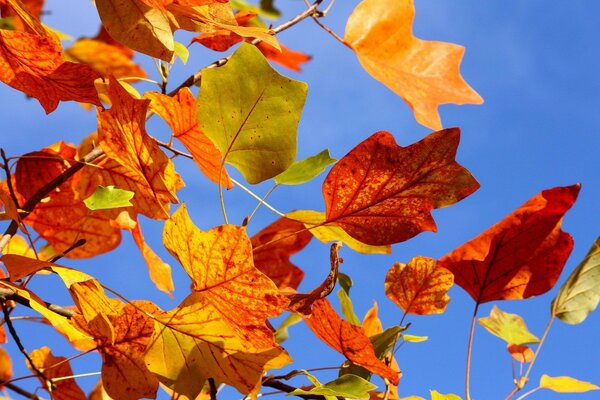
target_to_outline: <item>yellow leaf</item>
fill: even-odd
[[[600,387],[592,383],[578,380],[567,376],[551,377],[545,374],[541,377],[539,386],[556,392],[565,393],[580,393],[600,389]]]

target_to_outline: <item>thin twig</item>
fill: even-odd
[[[285,214],[279,211],[272,206],[262,200],[259,196],[254,193],[249,189],[239,182],[232,178],[230,178],[233,183],[239,187],[244,191],[254,198],[260,202],[266,207],[278,215],[285,218]]]
[[[279,186],[279,184],[275,184],[274,186],[270,188],[257,204],[249,216],[247,217],[245,226],[246,225],[247,225],[253,217],[260,207],[260,206],[264,204],[269,195]]]
[[[24,397],[31,400],[40,400],[42,399],[35,394],[30,392],[29,392],[22,388],[11,383],[7,383],[0,381],[0,386],[3,386]]]
[[[7,185],[9,192],[9,194],[15,205],[17,209],[20,209],[19,202],[14,189],[12,182],[11,176],[11,172],[9,167],[9,163],[5,153],[4,149],[0,148],[0,154],[3,163],[2,166],[5,172]]]
[[[217,388],[215,382],[216,381],[212,378],[208,378],[208,380],[210,391],[210,399],[213,400],[217,400]]]

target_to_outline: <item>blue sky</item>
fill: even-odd
[[[464,77],[485,99],[483,106],[441,106],[444,127],[460,126],[462,133],[457,159],[482,183],[478,191],[455,206],[433,212],[439,232],[422,234],[414,239],[394,246],[390,256],[364,256],[344,247],[342,271],[352,276],[355,284],[350,295],[360,318],[377,299],[385,327],[398,323],[402,313],[383,293],[384,275],[395,261],[406,262],[416,254],[438,258],[483,231],[542,189],[582,182],[580,197],[565,219],[562,227],[575,238],[575,247],[558,284],[562,283],[599,234],[600,160],[595,153],[600,146],[600,80],[596,77],[600,67],[597,39],[600,35],[597,17],[600,7],[598,2],[497,1],[475,2],[462,0],[449,2],[417,0],[415,32],[419,38],[459,43],[467,48],[461,69]],[[372,78],[361,67],[354,54],[308,20],[279,36],[283,44],[314,56],[301,73],[281,72],[309,83],[309,92],[298,134],[298,159],[328,148],[333,156],[339,158],[377,130],[390,130],[400,145],[408,145],[426,136],[430,130],[415,123],[411,111],[400,98]],[[469,325],[474,303],[460,288],[455,286],[450,293],[452,300],[443,316],[411,317],[411,334],[430,336],[428,342],[404,345],[396,356],[404,373],[399,394],[426,396],[429,389],[464,395],[464,368]],[[74,104],[61,104],[56,112],[46,117],[39,104],[4,86],[1,101],[4,117],[0,144],[10,156],[40,149],[61,139],[76,143],[95,128],[95,116]],[[145,220],[141,223],[148,241],[175,269],[176,292],[174,301],[152,289],[142,259],[128,236],[117,250],[95,259],[67,263],[91,274],[131,298],[150,298],[168,310],[185,296],[190,281],[161,246],[161,223]],[[531,389],[542,374],[567,375],[600,384],[600,347],[595,344],[600,327],[600,313],[592,313],[583,324],[571,327],[556,321],[532,373]],[[478,327],[475,336],[472,384],[473,399],[503,398],[512,388],[510,361],[503,342]],[[176,166],[188,186],[179,193],[196,224],[205,230],[222,223],[215,186],[202,177],[191,162],[177,159]],[[49,0],[46,23],[74,36],[93,36],[99,26],[92,6],[87,2],[64,3]],[[289,369],[339,366],[343,358],[318,342],[304,326],[291,327],[291,339],[285,345],[297,362]],[[279,188],[268,201],[283,212],[295,209],[325,209],[319,188],[324,175],[308,186]],[[502,310],[522,314],[533,333],[541,336],[556,289],[545,295],[525,301],[497,302]],[[328,246],[313,241],[294,261],[308,274],[301,289],[309,290],[325,276],[328,266]],[[69,354],[62,339],[53,337],[51,330],[20,321],[28,350],[49,343],[56,353]],[[194,44],[188,65],[175,64],[171,78],[174,83],[220,56]],[[238,189],[225,194],[231,222],[239,222],[255,207],[252,199]],[[335,3],[324,22],[341,35],[346,20],[358,0]],[[42,279],[38,286],[53,303],[68,304],[70,300],[57,283]],[[263,208],[248,229],[253,234],[277,217]],[[77,372],[98,371],[98,357],[87,356],[73,363]],[[305,8],[301,0],[276,0],[288,18]],[[167,127],[154,117],[148,127],[149,133],[164,137]],[[571,399],[576,397],[539,392],[530,399]],[[154,78],[151,59],[138,57]],[[84,378],[79,381],[87,389],[95,383],[95,378]],[[598,393],[576,395],[577,399],[598,399]],[[489,314],[492,304],[480,306],[480,317]],[[269,189],[269,183],[255,187],[260,195]],[[222,398],[240,398],[234,392],[226,391]],[[323,381],[334,376],[330,373],[318,374]],[[16,374],[23,373],[23,365],[16,365]],[[189,40],[189,35],[179,35],[181,41]]]

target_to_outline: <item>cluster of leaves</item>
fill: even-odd
[[[453,205],[480,187],[469,171],[455,161],[460,134],[459,128],[443,129],[436,107],[445,103],[481,103],[481,98],[458,73],[464,49],[454,44],[425,41],[412,36],[413,5],[411,0],[363,0],[352,13],[343,39],[327,30],[355,53],[367,72],[406,100],[420,123],[437,131],[407,147],[400,147],[385,130],[371,135],[337,162],[326,151],[296,162],[297,131],[308,85],[281,75],[270,66],[268,59],[296,71],[310,57],[279,44],[274,35],[308,17],[318,21],[327,14],[318,0],[297,16],[276,28],[267,28],[260,16],[278,13],[272,2],[262,1],[260,8],[238,0],[95,0],[102,27],[96,37],[77,40],[70,48],[62,49],[60,34],[41,23],[42,1],[0,0],[0,81],[38,100],[48,114],[68,99],[96,107],[98,129],[76,146],[61,142],[15,158],[14,168],[2,152],[5,178],[0,188],[3,220],[10,221],[0,242],[5,273],[0,280],[0,292],[5,325],[34,373],[55,399],[88,399],[75,382],[68,360],[43,347],[28,354],[11,322],[11,311],[24,305],[36,311],[80,352],[97,351],[102,357],[102,378],[89,398],[133,399],[156,396],[160,385],[177,399],[216,398],[218,385],[229,385],[253,399],[267,386],[295,395],[316,398],[397,398],[401,372],[393,354],[399,341],[421,341],[427,338],[410,335],[402,324],[384,329],[374,306],[361,322],[352,310],[349,277],[338,272],[340,242],[360,253],[390,253],[391,245],[437,229],[430,210]],[[475,300],[474,322],[480,304],[498,300],[530,298],[549,291],[555,284],[574,245],[570,235],[560,230],[563,217],[576,200],[580,187],[576,185],[544,190],[485,232],[438,260],[420,256],[392,266],[387,275],[384,292],[406,314],[441,314],[449,303],[448,290],[456,283]],[[185,185],[166,152],[192,159],[205,177],[222,189],[236,186],[253,193],[227,173],[225,163],[237,168],[249,185],[273,179],[276,186],[304,184],[333,164],[321,187],[326,211],[298,210],[283,214],[250,239],[244,226],[229,224],[222,196],[221,207],[226,224],[203,232],[193,224],[183,203],[171,214],[171,204],[178,204],[177,191]],[[131,232],[157,289],[170,294],[174,289],[170,267],[144,241],[139,216],[164,221],[163,243],[192,280],[190,293],[177,307],[166,311],[147,300],[128,300],[105,287],[97,278],[57,263],[60,259],[94,257],[118,247],[123,230]],[[347,358],[336,380],[322,384],[307,371],[294,371],[281,377],[265,373],[292,363],[292,356],[281,346],[290,325],[302,319],[320,340]],[[580,323],[596,306],[600,297],[598,241],[552,302],[550,322],[557,318],[568,323]],[[512,357],[529,368],[517,378],[508,399],[524,387],[550,325],[540,340],[528,331],[521,317],[494,308],[491,315],[478,323],[507,342]],[[188,49],[172,38],[178,28],[199,34],[191,41],[221,52],[242,41],[235,53],[214,62],[167,94],[168,72],[176,56],[186,61]],[[308,293],[297,293],[304,272],[289,260],[313,239],[331,243],[330,273],[323,283]],[[68,309],[47,303],[27,287],[31,279],[47,279],[48,272],[61,278],[75,305]],[[159,59],[160,91],[140,93],[129,83],[148,78],[145,71],[131,60],[135,51]],[[595,385],[570,378],[544,376],[538,387],[566,393],[599,389]],[[147,133],[144,122],[154,113],[163,118],[171,129],[169,141],[161,141]],[[1,384],[18,393],[36,397],[13,383],[9,355],[1,351]],[[343,320],[326,298],[339,281]],[[303,373],[312,385],[297,389],[282,382]],[[268,319],[290,312],[290,316],[276,332]],[[370,381],[374,373],[383,379],[386,389],[378,392]],[[458,399],[432,390],[431,399]],[[37,247],[33,232],[47,244]],[[201,86],[196,97],[188,87]],[[174,147],[175,138],[188,152]],[[535,354],[527,344],[537,343]]]

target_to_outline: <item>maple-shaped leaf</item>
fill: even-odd
[[[494,300],[517,299],[527,298],[545,293],[554,286],[573,247],[573,241],[570,235],[561,230],[561,222],[566,211],[570,209],[576,199],[580,189],[580,184],[545,190],[533,197],[498,223],[481,234],[438,260],[439,265],[450,270],[455,276],[455,282],[465,290],[479,304]]]
[[[351,324],[342,320],[326,299],[320,299],[314,303],[311,316],[304,319],[306,323],[316,336],[329,346],[342,354],[350,361],[378,375],[387,379],[394,385],[398,385],[399,381],[399,373],[393,370],[380,360],[376,356],[371,342],[364,332],[362,328]]]
[[[43,371],[44,377],[53,380],[53,387],[51,393],[53,399],[60,400],[86,400],[87,398],[82,390],[77,384],[74,378],[67,378],[74,376],[73,371],[68,360],[64,357],[58,357],[54,356],[49,347],[42,347],[31,352],[30,357],[38,371]],[[47,390],[46,381],[42,378],[38,376],[43,388]]]
[[[105,170],[103,186],[113,185],[122,189],[134,192],[135,196],[132,202],[137,211],[151,218],[160,219],[168,218],[169,213],[169,203],[178,203],[175,193],[181,186],[181,182],[174,169],[172,161],[159,149],[157,142],[147,134],[145,128],[145,117],[150,101],[133,99],[114,78],[110,78],[110,82],[108,90],[112,105],[111,109],[98,112],[99,129],[98,134],[99,143],[108,158],[115,162],[101,169]],[[98,169],[94,168],[89,174],[99,174]],[[91,181],[97,180],[88,176]]]
[[[256,335],[235,324],[235,320],[223,318],[223,311],[213,303],[210,297],[201,292],[194,292],[177,307],[171,311],[155,314],[156,322],[155,336],[146,356],[147,365],[166,386],[192,400],[201,392],[207,378],[212,377],[217,381],[231,385],[244,394],[250,394],[258,389],[265,370],[281,367],[291,361],[287,353],[272,340],[256,340]],[[236,318],[242,316],[243,311],[236,313]]]
[[[447,270],[438,266],[434,259],[423,257],[415,257],[407,264],[395,263],[388,272],[385,281],[385,291],[387,296],[407,314],[417,314],[422,315],[443,313],[450,299],[447,293],[454,283],[454,276]]]
[[[283,76],[275,71],[256,48],[249,44],[242,44],[224,67],[203,70],[202,81],[198,102],[198,119],[201,130],[212,140],[221,151],[226,162],[237,167],[249,183],[255,184],[275,176],[287,169],[295,160],[297,128],[307,92],[306,84]]]
[[[422,40],[413,36],[412,27],[415,13],[413,0],[382,1],[378,0],[363,0],[354,10],[347,22],[344,40],[355,52],[360,62],[368,73],[404,99],[413,110],[417,121],[427,127],[438,130],[443,127],[437,110],[438,105],[446,103],[465,104],[480,104],[484,101],[461,77],[459,67],[464,51],[464,47],[449,43]]]
[[[265,324],[267,318],[276,316],[282,313],[288,303],[287,299],[279,293],[277,286],[265,275],[254,266],[252,255],[252,246],[244,228],[232,225],[222,225],[205,232],[197,228],[189,218],[186,207],[182,205],[165,224],[163,235],[163,242],[169,251],[181,264],[192,280],[192,290],[203,294],[204,298],[218,308],[225,320],[240,326],[247,327],[252,334],[272,336],[272,332]]]
[[[66,101],[71,100],[98,105],[101,105],[94,85],[94,80],[101,76],[87,65],[63,61],[61,43],[52,36],[45,36],[16,31],[0,30],[0,80],[12,87],[38,100],[47,113],[54,111],[58,105],[59,101]]]
[[[460,135],[458,127],[432,133],[420,141],[407,147],[397,145],[392,135],[384,131],[377,132],[361,143],[335,164],[324,181],[322,189],[326,205],[326,223],[335,223],[357,240],[372,245],[386,245],[404,241],[424,231],[436,231],[436,225],[430,214],[432,209],[451,205],[474,192],[480,186],[467,170],[455,161],[455,157]]]
[[[312,236],[304,227],[302,223],[282,217],[260,231],[251,238],[251,242],[254,249],[253,252],[254,263],[257,268],[271,279],[280,288],[288,287],[296,290],[304,276],[304,272],[290,261],[290,257],[304,248],[311,240]]]
[[[491,333],[496,336],[504,340],[509,344],[521,345],[533,343],[538,343],[540,340],[529,331],[523,318],[516,314],[506,313],[501,310],[495,305],[490,312],[490,317],[478,318],[478,323]]]
[[[188,88],[182,88],[173,97],[153,92],[144,93],[144,97],[151,100],[150,109],[162,117],[168,124],[172,130],[173,134],[190,152],[196,164],[205,175],[214,182],[229,189],[233,186],[226,169],[222,167],[222,153],[205,134],[200,130],[196,114],[196,101],[191,92]]]
[[[91,257],[112,250],[120,243],[121,237],[119,229],[111,225],[110,215],[103,211],[90,213],[77,192],[73,187],[71,179],[49,194],[44,201],[37,204],[35,208],[24,221],[30,226],[54,248],[58,253],[70,248],[77,240],[85,240],[85,244],[78,247],[66,254],[67,258],[80,258]],[[77,162],[75,158],[75,147],[59,143],[41,151],[29,153],[18,160],[14,177],[14,186],[19,195],[25,199],[29,199],[41,188],[61,174],[70,166]]]

